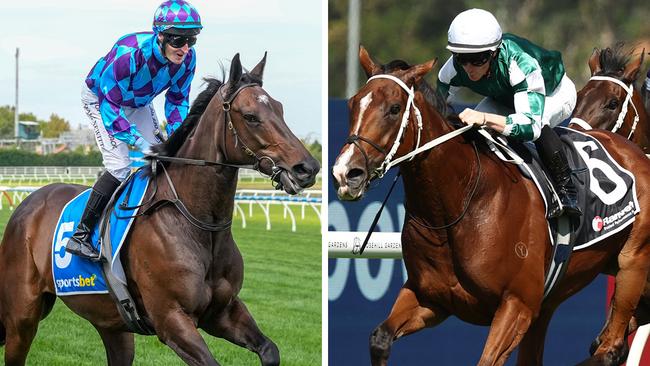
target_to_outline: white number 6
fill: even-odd
[[[583,148],[588,147],[593,151],[598,149],[598,147],[593,141],[581,142],[573,141],[579,154],[588,167],[590,176],[590,190],[605,204],[610,205],[620,201],[625,195],[627,191],[627,187],[623,179],[606,163],[599,159],[591,158]],[[599,170],[611,181],[615,184],[615,188],[610,192],[605,192],[600,185],[600,182],[595,178],[594,173],[595,168]]]

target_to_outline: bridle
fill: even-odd
[[[157,176],[157,168],[160,164],[173,196],[171,199],[163,199],[153,202],[158,189],[157,179],[153,179],[154,186],[150,197],[142,204],[130,207],[121,203],[120,208],[124,210],[131,210],[139,208],[147,207],[131,217],[147,215],[161,207],[170,204],[174,205],[183,216],[194,226],[205,231],[222,231],[229,228],[232,222],[218,223],[207,223],[200,220],[191,214],[183,202],[179,198],[173,183],[162,161],[188,165],[203,166],[221,166],[242,169],[253,169],[266,176],[260,169],[261,162],[266,159],[272,163],[270,179],[274,182],[275,189],[281,189],[282,184],[276,179],[282,170],[271,157],[265,155],[261,156],[255,152],[245,143],[232,122],[231,111],[232,102],[243,89],[259,85],[254,83],[241,85],[227,100],[220,88],[217,92],[223,97],[222,107],[224,115],[223,153],[227,162],[227,147],[225,140],[228,129],[235,138],[235,147],[240,146],[245,154],[255,159],[254,164],[233,164],[208,160],[183,158],[153,154],[147,154],[146,159],[151,160],[151,169],[153,177]],[[125,180],[120,187],[127,185]],[[115,194],[112,199],[117,199]],[[130,177],[136,176],[133,173]]]
[[[421,133],[423,128],[421,112],[414,102],[415,94],[414,86],[409,88],[402,80],[394,76],[386,74],[379,74],[369,78],[367,82],[377,79],[388,79],[393,81],[399,85],[408,95],[407,103],[402,118],[400,129],[392,146],[388,154],[384,149],[368,138],[355,134],[348,136],[346,141],[346,145],[353,144],[360,150],[365,159],[366,169],[370,174],[368,182],[375,176],[382,179],[388,170],[404,161],[411,160],[418,154],[441,144],[471,129],[474,125],[468,125],[438,137],[420,147]],[[408,126],[410,119],[410,112],[413,108],[416,117],[417,125],[417,139],[415,148],[410,152],[398,158],[394,159],[393,158],[404,136],[404,132]],[[476,180],[473,187],[470,192],[468,198],[464,200],[463,209],[459,216],[447,224],[439,226],[430,226],[420,222],[420,224],[434,230],[446,229],[455,225],[464,217],[475,194],[479,184],[481,173],[481,164],[478,149],[475,143],[472,143],[476,154],[478,171]],[[368,155],[360,145],[358,141],[364,141],[386,156],[384,160],[378,168],[370,173]],[[370,237],[376,226],[382,211],[398,179],[400,174],[398,173],[393,182],[377,213],[371,225],[360,249],[359,254],[363,254]]]
[[[381,74],[370,77],[367,82],[377,79],[388,79],[393,81],[399,85],[408,95],[407,103],[403,114],[399,132],[391,148],[388,152],[377,144],[366,137],[354,134],[347,137],[346,144],[354,144],[362,153],[364,157],[367,170],[372,176],[376,176],[382,178],[391,167],[397,164],[392,160],[402,140],[404,132],[408,126],[411,109],[413,109],[416,117],[418,132],[416,145],[416,149],[419,147],[422,128],[422,118],[419,108],[415,105],[414,100],[415,94],[414,87],[409,87],[401,80],[394,76],[385,74]],[[384,160],[380,166],[371,172],[369,168],[369,158],[365,150],[360,147],[359,140],[367,143],[385,156]]]
[[[633,84],[627,85],[618,79],[612,77],[606,76],[593,76],[588,80],[607,81],[613,82],[623,88],[627,95],[625,101],[623,102],[621,111],[619,114],[615,124],[611,131],[615,133],[618,129],[622,127],[623,123],[628,111],[628,104],[632,105],[635,113],[634,120],[629,134],[626,138],[630,140],[636,128],[639,119],[639,115],[638,111],[636,107],[632,101],[633,91]]]
[[[400,128],[389,152],[374,142],[367,138],[356,134],[347,137],[346,144],[354,144],[361,152],[365,159],[366,169],[370,174],[370,178],[375,177],[382,178],[388,170],[406,160],[412,160],[415,155],[430,149],[447,141],[459,135],[472,128],[472,125],[468,125],[441,136],[421,146],[420,147],[421,134],[423,127],[420,109],[416,106],[414,100],[415,94],[414,87],[409,87],[401,80],[394,76],[386,74],[379,74],[369,78],[367,82],[377,79],[388,79],[393,81],[399,85],[408,95],[407,103],[402,118]],[[393,159],[398,149],[410,120],[410,114],[412,108],[417,120],[417,140],[414,150],[399,158]],[[367,143],[385,156],[384,160],[380,166],[372,171],[369,168],[369,158],[366,152],[359,144],[359,140]]]
[[[222,109],[224,112],[224,132],[222,135],[224,150],[225,160],[228,161],[226,140],[227,130],[232,134],[235,140],[235,147],[240,146],[243,152],[247,155],[255,159],[254,164],[233,164],[215,161],[174,157],[155,154],[148,155],[147,158],[152,160],[165,161],[188,165],[207,166],[222,166],[243,169],[248,169],[257,171],[261,174],[267,176],[260,169],[260,165],[263,160],[267,160],[272,163],[270,179],[277,184],[280,184],[274,180],[282,170],[271,157],[265,155],[261,156],[248,147],[248,146],[243,140],[232,122],[231,111],[232,103],[237,96],[243,89],[260,85],[253,83],[241,85],[227,100],[223,94],[223,86],[217,92],[224,100],[222,103]],[[274,188],[279,189],[281,186],[275,185]]]

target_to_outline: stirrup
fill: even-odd
[[[93,262],[97,262],[101,260],[101,253],[98,251],[91,245],[84,241],[80,241],[73,237],[68,240],[65,250],[67,252],[82,258],[87,259]]]

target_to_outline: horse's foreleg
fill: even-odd
[[[134,356],[134,336],[132,333],[109,330],[102,328],[96,328],[96,329],[100,335],[106,351],[107,363],[110,366],[129,366],[133,364]]]
[[[280,365],[280,360],[279,351],[276,345],[267,337],[261,332],[252,316],[244,304],[239,298],[235,298],[221,313],[209,316],[206,320],[199,323],[200,328],[204,330],[209,334],[213,336],[223,338],[233,343],[257,353],[260,358],[262,365]]]
[[[511,295],[505,297],[495,313],[484,349],[478,364],[480,366],[503,365],[511,353],[519,343],[527,331],[531,323],[533,311],[520,298]]]
[[[400,291],[391,311],[387,319],[378,326],[372,333],[370,339],[370,352],[372,365],[386,365],[389,356],[392,343],[400,337],[416,332],[426,327],[431,327],[438,324],[448,317],[448,314],[440,309],[435,309],[421,305],[413,291],[405,285]]]
[[[524,366],[543,365],[544,342],[550,321],[555,310],[555,307],[551,308],[543,308],[536,320],[531,325],[520,343],[518,352],[517,365]]]
[[[624,249],[619,255],[618,260],[620,269],[616,276],[616,286],[611,309],[611,313],[603,330],[598,338],[600,343],[596,349],[591,359],[603,365],[618,365],[625,361],[627,354],[626,330],[642,294],[648,274],[648,258],[650,254],[647,249],[642,246],[635,246],[629,250]]]
[[[151,314],[155,329],[159,339],[175,351],[178,356],[188,365],[219,365],[210,352],[204,340],[198,331],[192,319],[186,313],[179,309],[169,309],[165,314],[158,316]]]

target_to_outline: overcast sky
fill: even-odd
[[[33,112],[40,120],[47,120],[52,112],[66,118],[73,127],[88,124],[80,103],[80,91],[83,80],[96,61],[107,53],[118,38],[127,33],[150,30],[154,11],[163,0],[25,0],[3,2],[3,31],[0,40],[0,105],[15,105],[15,49],[20,46],[20,112]],[[221,77],[220,61],[228,70],[231,58],[239,51],[244,68],[251,69],[261,58],[265,51],[269,51],[265,71],[264,88],[272,96],[283,103],[287,123],[299,137],[315,137],[321,140],[322,54],[322,10],[320,0],[254,0],[216,1],[194,0],[193,4],[199,10],[204,28],[195,47],[197,54],[197,70],[192,86],[190,101],[203,89],[201,78],[208,75]],[[154,104],[160,119],[164,119],[164,95],[159,95]]]

